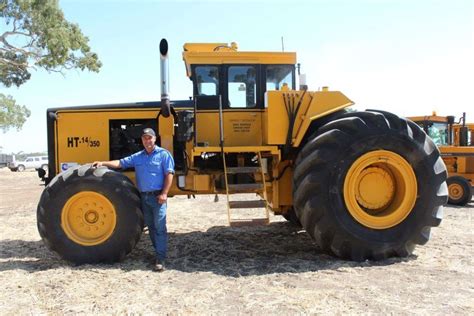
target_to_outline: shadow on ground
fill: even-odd
[[[414,259],[416,255],[406,258],[393,258],[376,262],[368,261],[360,263],[340,260],[325,254],[314,244],[306,233],[285,222],[279,222],[263,227],[254,227],[232,228],[220,226],[213,227],[205,232],[197,231],[182,233],[169,233],[169,242],[168,259],[166,263],[167,270],[174,270],[187,273],[202,272],[210,272],[220,275],[233,277],[279,273],[296,273],[325,270],[335,270],[346,267],[362,267],[383,266]],[[66,267],[79,270],[98,269],[115,269],[119,268],[125,271],[144,270],[150,270],[152,247],[147,234],[143,234],[139,243],[123,262],[112,264],[97,264],[76,266],[60,259],[57,255],[46,248],[42,241],[4,240],[0,241],[0,271],[16,270],[20,269],[33,273],[41,271]]]

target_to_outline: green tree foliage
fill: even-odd
[[[21,129],[21,128],[26,120],[30,115],[30,110],[23,106],[16,104],[16,101],[10,96],[6,96],[0,93],[0,127],[4,132],[11,128],[17,128],[17,130]]]
[[[42,68],[48,71],[61,72],[70,69],[77,69],[98,72],[101,66],[98,56],[90,50],[87,37],[83,35],[78,25],[68,22],[58,4],[58,0],[0,0],[0,81],[5,87],[19,86],[31,78],[30,70]],[[25,107],[16,113],[26,114]],[[12,126],[19,128],[18,122],[14,122]],[[8,98],[3,95],[2,100]]]

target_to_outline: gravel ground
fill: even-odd
[[[36,228],[36,206],[43,188],[35,172],[14,173],[0,168],[0,285],[0,310],[2,315],[25,314],[149,314],[153,313],[168,314],[367,314],[474,314],[473,251],[473,203],[463,208],[446,206],[442,225],[432,230],[431,241],[425,246],[416,248],[414,255],[403,259],[395,258],[379,262],[356,263],[339,260],[324,254],[315,246],[307,235],[277,216],[265,227],[226,228],[227,215],[223,197],[215,204],[213,196],[199,196],[195,199],[176,197],[169,200],[168,227],[170,234],[168,268],[162,273],[152,273],[148,264],[152,246],[147,235],[143,235],[138,245],[123,262],[111,265],[90,265],[74,266],[60,259],[43,245]]]

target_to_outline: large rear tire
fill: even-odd
[[[103,167],[94,169],[87,165],[72,168],[56,176],[44,190],[37,208],[37,221],[39,233],[48,248],[58,253],[63,258],[76,264],[121,261],[134,247],[140,238],[143,227],[143,217],[140,207],[139,193],[131,181],[126,176]]]
[[[318,130],[299,153],[294,174],[294,203],[296,214],[304,228],[323,250],[342,258],[358,261],[369,259],[378,260],[393,256],[407,256],[411,254],[416,244],[425,244],[429,239],[431,227],[438,226],[441,220],[443,206],[447,200],[446,169],[436,146],[416,124],[386,112],[373,111],[349,113],[327,124]]]
[[[293,207],[291,209],[287,211],[287,213],[281,215],[287,220],[287,221],[294,225],[298,227],[302,227],[301,223],[296,214]]]
[[[470,202],[472,198],[472,192],[471,185],[468,180],[463,177],[459,176],[452,176],[447,179],[447,182],[449,194],[449,198],[448,203],[453,205],[464,206]]]

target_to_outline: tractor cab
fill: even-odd
[[[295,72],[296,54],[285,52],[239,52],[236,43],[227,44],[223,43],[186,43],[184,47],[183,58],[185,63],[187,76],[192,79],[195,111],[195,136],[196,146],[220,146],[219,133],[219,122],[222,121],[223,135],[226,146],[258,146],[265,145],[262,132],[267,104],[265,98],[267,91],[286,89],[295,89]]]
[[[466,115],[464,112],[457,123],[454,116],[438,116],[435,111],[433,114],[429,116],[407,117],[416,123],[430,136],[437,146],[474,146],[474,129],[472,123],[466,123]]]
[[[410,117],[408,118],[416,123],[417,123],[434,142],[438,146],[446,146],[452,144],[452,125],[454,122],[454,117],[450,116],[438,116],[435,111],[433,114],[428,116]]]

